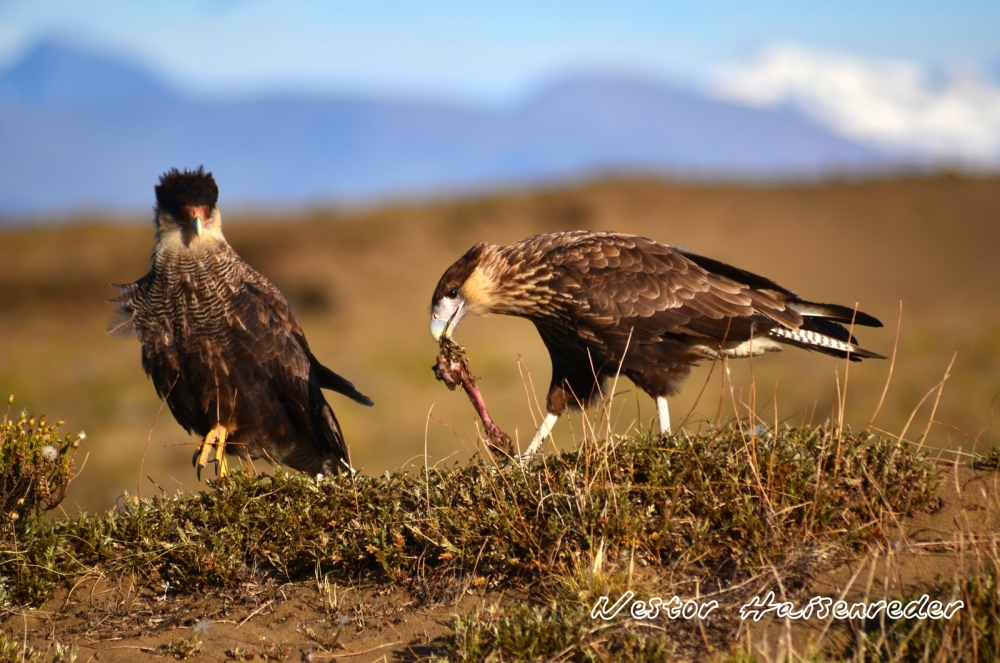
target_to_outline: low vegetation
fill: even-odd
[[[926,504],[938,480],[934,463],[903,445],[869,434],[835,434],[826,428],[755,429],[755,436],[735,425],[705,434],[626,438],[584,443],[576,450],[542,458],[525,467],[505,458],[475,457],[471,463],[417,473],[394,472],[379,476],[232,475],[203,493],[138,499],[127,495],[118,507],[104,514],[38,520],[7,541],[0,565],[8,604],[39,605],[59,583],[72,583],[99,568],[106,577],[131,577],[144,586],[190,592],[245,583],[287,582],[315,577],[343,583],[372,582],[403,587],[427,604],[475,591],[501,590],[515,598],[452,619],[453,636],[441,648],[450,659],[471,660],[646,658],[724,650],[735,629],[731,618],[688,622],[675,629],[629,619],[604,622],[590,618],[590,608],[599,596],[617,597],[629,588],[638,596],[713,596],[725,605],[778,586],[792,592],[817,565],[883,542],[893,520]],[[3,429],[26,448],[58,440],[58,473],[24,450],[19,457],[36,472],[31,489],[22,488],[24,518],[56,503],[78,438],[58,438],[56,429],[23,416]]]
[[[398,583],[432,599],[458,581],[499,583],[565,569],[577,556],[604,547],[606,556],[627,555],[638,563],[689,567],[718,585],[748,577],[829,543],[859,545],[877,538],[884,518],[919,506],[934,488],[934,467],[902,447],[870,435],[834,437],[821,430],[791,429],[752,438],[728,428],[709,435],[622,439],[612,445],[588,444],[576,451],[544,459],[524,469],[513,463],[478,462],[414,476],[401,471],[377,477],[343,475],[318,479],[299,474],[254,477],[240,473],[219,482],[214,490],[190,496],[160,496],[145,501],[127,497],[123,506],[100,516],[81,515],[44,526],[23,542],[22,554],[33,560],[27,572],[14,574],[13,596],[20,602],[40,601],[53,580],[98,563],[111,572],[134,572],[184,591],[229,584],[258,573],[285,580],[311,576],[317,566],[348,581],[362,577]],[[791,552],[785,542],[790,535],[800,544]]]
[[[60,436],[59,428],[64,422],[49,423],[44,416],[36,418],[23,411],[13,419],[9,409],[0,421],[0,540],[6,545],[16,544],[16,538],[30,535],[39,525],[45,512],[54,508],[62,501],[72,478],[75,453],[85,434]],[[13,405],[14,399],[12,394],[8,399],[8,405]]]
[[[916,601],[924,594],[945,604],[960,600],[963,605],[951,619],[902,618],[887,622],[868,623],[866,636],[857,654],[869,661],[891,663],[909,661],[949,663],[956,661],[1000,661],[1000,562],[998,556],[997,541],[993,540],[986,549],[970,549],[964,557],[971,567],[946,578],[939,578],[931,586],[920,588],[902,601]]]

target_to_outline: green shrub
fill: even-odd
[[[653,628],[625,619],[610,624],[592,619],[588,607],[554,601],[542,606],[516,601],[508,606],[490,606],[466,615],[454,616],[449,624],[454,633],[448,642],[447,655],[449,659],[459,661],[527,661],[559,659],[581,661],[601,661],[670,660],[673,650],[660,628]]]
[[[40,660],[39,653],[33,648],[22,644],[20,640],[13,636],[0,631],[0,662],[15,662],[34,663]]]
[[[49,423],[44,416],[36,418],[23,411],[13,420],[8,410],[0,424],[0,523],[0,542],[9,545],[12,539],[36,528],[45,511],[55,508],[63,499],[72,477],[74,456],[85,434],[60,436],[59,428],[64,422]],[[13,396],[9,396],[8,403],[13,403]]]

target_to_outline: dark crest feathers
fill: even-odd
[[[172,169],[162,175],[159,182],[155,187],[155,191],[158,208],[175,213],[185,206],[198,205],[208,205],[215,208],[218,198],[218,187],[211,172],[206,173],[202,165],[195,171]]]

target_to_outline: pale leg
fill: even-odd
[[[528,447],[521,456],[522,461],[530,458],[536,454],[545,438],[549,435],[552,429],[560,416],[552,413],[546,413],[542,423]]]
[[[668,405],[666,397],[662,396],[658,396],[656,399],[656,405],[661,434],[669,434],[671,429]]]

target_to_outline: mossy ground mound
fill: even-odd
[[[687,658],[730,649],[741,626],[731,607],[772,589],[796,597],[812,572],[892,544],[889,533],[905,515],[928,505],[939,479],[935,464],[906,445],[869,434],[837,434],[825,429],[783,428],[750,436],[743,428],[731,427],[705,434],[630,438],[585,443],[574,451],[544,457],[524,467],[502,459],[475,457],[471,463],[414,473],[396,472],[378,476],[233,475],[200,494],[125,499],[109,513],[55,519],[20,534],[0,562],[10,607],[43,604],[47,598],[90,577],[127,579],[152,597],[169,590],[175,597],[299,583],[404,592],[418,606],[449,604],[470,593],[493,598],[450,620],[450,636],[437,640],[428,653],[464,660],[593,659],[676,656]],[[616,597],[629,588],[638,597],[715,597],[721,605],[717,618],[669,624],[624,618],[609,622],[592,619],[589,609],[600,595]]]

